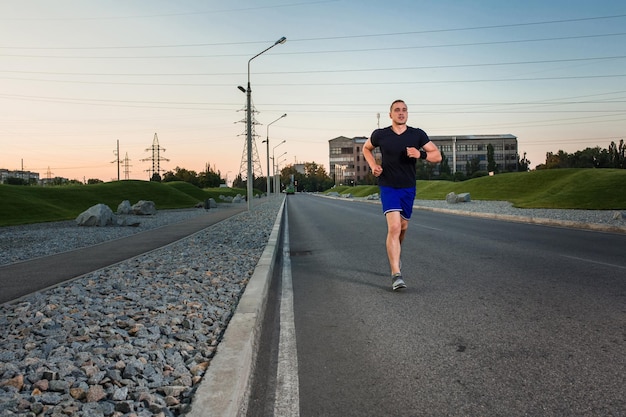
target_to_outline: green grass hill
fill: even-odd
[[[555,169],[516,173],[499,174],[491,177],[482,177],[462,182],[436,181],[417,181],[417,199],[444,199],[448,193],[470,192],[472,200],[502,200],[511,202],[517,207],[528,208],[590,209],[595,210],[626,210],[626,170],[608,169]],[[98,203],[107,204],[114,212],[121,201],[128,200],[133,204],[140,200],[154,201],[159,210],[167,209],[190,208],[208,198],[213,198],[219,202],[219,195],[246,195],[246,190],[224,188],[200,189],[190,184],[182,182],[161,183],[144,181],[120,181],[88,185],[78,185],[51,187],[0,185],[0,226],[67,220],[75,219],[81,212]],[[350,193],[356,197],[365,197],[378,191],[378,186],[361,186],[351,187],[343,186],[328,190],[343,193]]]
[[[417,181],[417,199],[433,200],[444,199],[449,192],[461,193],[468,192],[473,200],[500,200],[512,202],[514,206],[522,208],[590,209],[599,210],[626,210],[626,170],[614,169],[555,169],[526,172],[500,174],[472,179],[462,182],[438,181]],[[379,191],[376,186],[360,186],[352,187],[344,186],[328,190],[343,193],[350,193],[356,197],[364,197]]]
[[[190,184],[182,182],[161,183],[145,181],[120,181],[87,185],[74,185],[51,187],[4,185],[0,184],[0,226],[67,220],[76,218],[79,214],[95,204],[102,203],[108,205],[114,212],[123,200],[129,200],[132,205],[140,200],[154,201],[157,209],[171,209],[190,208],[208,198],[213,198],[219,203],[219,195],[232,196],[239,194],[246,195],[246,190],[225,188],[201,189]]]

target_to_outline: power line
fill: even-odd
[[[138,107],[161,108],[171,108],[170,106],[219,106],[221,107],[208,109],[214,111],[218,110],[231,111],[235,103],[228,103],[159,101],[110,100],[102,99],[82,99],[47,96],[33,96],[0,94],[0,98],[67,103],[76,104],[108,105],[118,107]],[[419,103],[416,107],[440,106],[444,107],[453,106],[457,107],[466,106],[531,106],[553,106],[595,104],[611,104],[626,103],[626,100],[589,100],[567,101],[556,101],[559,99],[548,99],[537,101],[494,102],[472,103]],[[357,107],[370,107],[381,106],[381,104],[351,103],[283,103],[277,104],[265,103],[264,106],[272,106],[276,105],[292,107],[325,107],[321,112],[334,113],[328,108]],[[622,110],[547,110],[543,107],[526,113],[542,113],[551,112],[555,113],[598,112],[607,113],[624,111]],[[432,113],[506,113],[506,110],[465,110],[453,110],[437,111]],[[175,107],[186,109],[201,109],[206,107]],[[351,111],[355,113],[370,113],[366,111]],[[517,114],[524,111],[516,110]],[[605,94],[615,94],[619,92]],[[309,110],[307,112],[315,112]]]
[[[300,42],[323,41],[345,39],[366,38],[410,35],[421,34],[483,30],[531,26],[548,25],[568,23],[626,18],[626,14],[620,14],[618,15],[613,15],[554,20],[540,21],[469,27],[436,29],[417,31],[365,34],[297,39],[298,38],[290,38],[289,43]],[[160,45],[126,46],[109,46],[87,47],[24,47],[0,46],[0,49],[17,49],[40,50],[80,50],[129,49],[175,48],[185,47],[227,46],[266,43],[271,42],[267,40],[262,41],[246,42],[228,42]]]
[[[205,14],[238,13],[248,11],[252,11],[266,9],[270,9],[301,6],[333,2],[336,2],[340,0],[321,0],[319,1],[305,2],[289,4],[262,6],[239,8],[205,11],[199,11],[175,13],[168,13],[149,15],[110,16],[67,18],[60,17],[60,18],[51,17],[39,18],[0,18],[0,21],[93,21],[141,19],[196,15]]]
[[[582,62],[616,60],[626,59],[626,55],[613,56],[541,60],[522,61],[464,64],[440,65],[405,67],[379,68],[360,68],[319,70],[258,72],[257,75],[317,74],[334,73],[348,73],[381,72],[416,70],[486,67],[499,66],[530,65],[553,63]],[[244,75],[244,73],[134,73],[87,73],[65,72],[37,71],[9,70],[0,70],[0,73],[14,73],[33,74],[56,75],[83,76],[116,76],[135,77],[158,76],[170,77],[171,76],[180,77],[185,76],[225,76]]]
[[[312,51],[300,51],[273,53],[276,55],[308,55],[315,54],[352,53],[386,51],[438,48],[462,47],[526,43],[587,39],[596,38],[625,36],[626,32],[619,33],[599,34],[544,38],[508,40],[480,42],[442,44],[411,46],[393,47],[350,49]],[[93,59],[182,59],[203,58],[246,57],[250,54],[222,54],[200,55],[160,55],[140,56],[136,55],[130,56],[88,56],[83,54],[71,56],[55,55],[35,55],[13,54],[0,54],[0,56],[8,57],[27,58]]]

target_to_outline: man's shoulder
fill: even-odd
[[[372,134],[372,135],[377,134],[381,134],[392,131],[391,130],[391,126],[386,126],[388,127],[379,128],[375,129]]]
[[[372,134],[370,138],[371,143],[376,143],[381,139],[383,139],[390,136],[390,132],[392,132],[390,125],[389,127],[375,129]]]
[[[421,135],[422,134],[426,135],[426,132],[420,128],[409,126],[407,126],[407,130],[411,131],[412,133],[416,133]]]

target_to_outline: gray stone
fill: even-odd
[[[132,213],[138,215],[153,215],[157,213],[157,210],[154,202],[152,201],[140,200],[132,206]]]
[[[112,400],[117,401],[124,401],[127,399],[128,395],[128,387],[122,387],[120,388],[116,388],[112,396]]]
[[[446,195],[446,202],[450,204],[456,204],[457,202],[457,197],[456,193],[452,192],[451,192]]]
[[[107,205],[101,203],[93,206],[88,209],[80,214],[75,220],[77,225],[82,226],[94,226],[103,227],[114,223],[115,219],[115,216],[112,211]]]
[[[49,390],[53,392],[64,392],[69,389],[69,384],[67,381],[61,380],[51,380],[53,381],[49,381]]]
[[[124,200],[119,204],[116,212],[118,215],[122,214],[126,215],[132,213],[132,207],[129,201],[130,200]]]
[[[205,200],[202,207],[206,210],[213,208],[217,208],[217,203],[214,198],[209,198]]]
[[[379,200],[380,198],[379,194],[377,193],[373,193],[375,194],[372,194],[368,196],[367,195],[367,200]]]
[[[457,194],[453,192],[451,192],[446,195],[446,199],[447,203],[452,204],[460,203],[465,202],[470,202],[471,200],[470,193],[463,193]]]
[[[124,217],[126,218],[117,218],[116,222],[117,226],[124,226],[137,227],[142,223],[140,221]]]

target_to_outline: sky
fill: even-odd
[[[202,173],[208,165],[230,182],[241,172],[246,178],[246,95],[239,90],[250,79],[255,120],[255,146],[262,171],[254,176],[266,176],[267,144],[262,142],[269,138],[269,153],[281,168],[292,163],[316,162],[328,171],[328,140],[338,137],[369,136],[374,129],[390,125],[389,106],[394,99],[404,99],[409,108],[409,125],[422,128],[430,135],[511,134],[517,136],[519,153],[531,161],[531,168],[545,162],[547,152],[573,152],[590,147],[605,147],[626,137],[626,1],[535,0],[512,2],[497,0],[392,0],[240,0],[234,2],[203,0],[106,0],[0,0],[0,169],[38,171],[41,178],[118,180],[117,143],[120,161],[128,158],[127,172],[122,162],[120,179],[150,179],[153,139],[158,138],[161,173],[180,167]],[[273,46],[283,35],[287,42]]]

